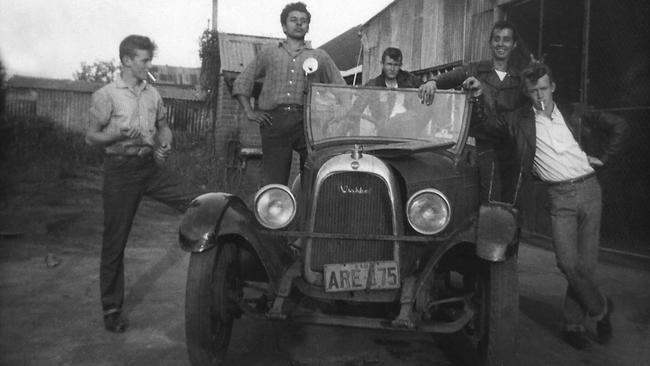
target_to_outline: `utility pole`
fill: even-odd
[[[217,30],[218,9],[218,0],[213,0],[212,3],[212,30]]]

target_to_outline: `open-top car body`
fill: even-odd
[[[312,84],[305,104],[305,131],[309,154],[305,168],[291,186],[271,185],[260,188],[250,208],[240,197],[225,193],[209,193],[195,199],[183,218],[179,234],[181,247],[192,253],[188,271],[186,302],[186,331],[188,351],[193,364],[220,364],[226,352],[233,324],[242,314],[259,319],[342,326],[417,331],[448,335],[441,339],[453,346],[463,345],[463,353],[474,355],[475,363],[490,365],[511,364],[514,359],[517,310],[516,261],[518,230],[513,210],[502,204],[479,204],[479,183],[474,148],[467,143],[471,105],[466,94],[458,91],[437,92],[432,105],[422,104],[415,89],[366,88]]]

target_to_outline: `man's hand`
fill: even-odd
[[[161,144],[154,152],[154,158],[155,162],[159,165],[162,165],[170,154],[171,152],[171,146],[168,144]]]
[[[466,79],[462,84],[463,89],[464,89],[470,93],[470,96],[475,98],[480,96],[482,93],[482,85],[480,81],[476,78],[472,76]]]
[[[599,159],[595,157],[591,156],[587,156],[588,162],[592,167],[596,168],[604,166],[604,163]]]
[[[123,139],[134,139],[138,138],[142,136],[141,132],[138,129],[134,128],[125,127],[120,129],[120,134]]]
[[[436,89],[437,91],[437,85],[435,80],[430,80],[420,86],[418,91],[418,95],[422,103],[428,106],[432,104],[435,94]]]
[[[271,126],[272,124],[272,119],[270,114],[265,112],[257,111],[251,111],[246,113],[248,120],[254,122],[258,123],[258,125],[263,126]]]

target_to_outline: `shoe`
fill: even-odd
[[[562,334],[563,340],[576,349],[583,350],[591,348],[591,343],[588,339],[585,331],[563,331]]]
[[[612,301],[609,297],[606,297],[607,305],[607,312],[601,320],[597,321],[596,325],[597,333],[597,339],[598,343],[603,344],[607,344],[611,339],[613,334],[611,322],[611,314],[614,308],[614,305]]]
[[[125,332],[127,325],[126,320],[122,316],[120,312],[116,312],[104,315],[104,320],[105,330],[116,333],[121,333]]]

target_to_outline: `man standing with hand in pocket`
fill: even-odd
[[[90,111],[91,120],[85,141],[90,145],[103,147],[105,155],[103,191],[104,227],[100,269],[100,287],[105,329],[118,333],[126,331],[127,323],[122,314],[124,295],[124,250],[136,211],[143,196],[147,195],[180,211],[184,211],[197,192],[184,191],[182,178],[162,167],[171,151],[172,132],[167,123],[163,101],[157,90],[146,81],[156,46],[147,36],[130,35],[121,42],[119,49],[121,73],[114,81],[93,93]]]

